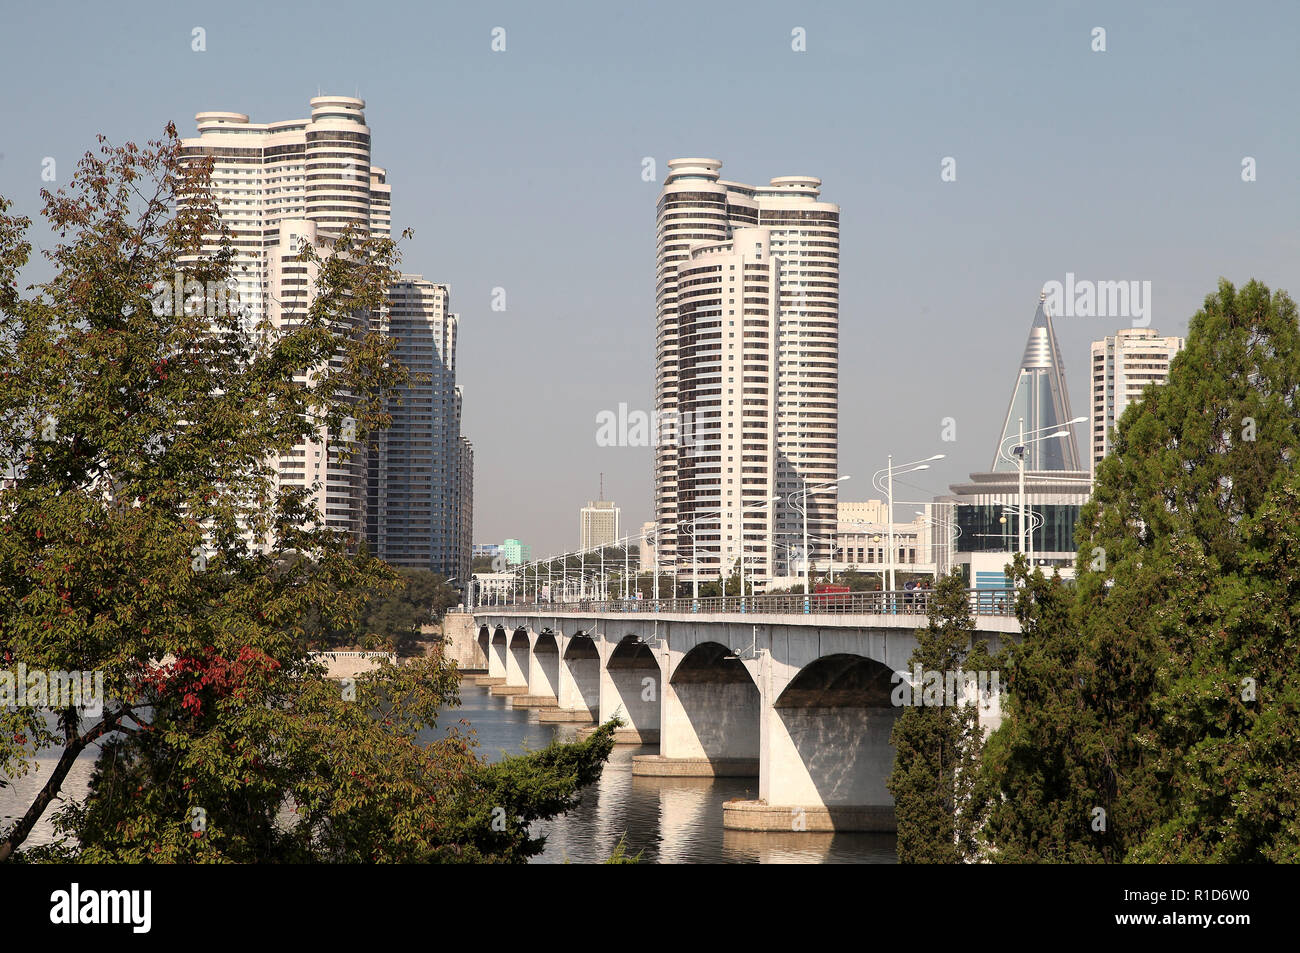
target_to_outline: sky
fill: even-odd
[[[628,532],[653,516],[651,448],[598,446],[597,417],[602,411],[653,410],[655,205],[668,159],[685,155],[719,158],[726,178],[758,185],[779,174],[820,176],[823,199],[841,205],[840,467],[842,500],[875,498],[870,478],[891,453],[899,463],[945,452],[947,458],[895,487],[897,498],[926,499],[990,465],[1039,293],[1048,281],[1150,281],[1150,327],[1178,336],[1221,277],[1299,292],[1300,130],[1295,120],[1300,6],[1293,3],[948,3],[590,2],[347,4],[324,0],[304,4],[44,3],[0,10],[0,193],[35,218],[45,159],[52,156],[60,185],[101,133],[116,143],[156,138],[169,120],[190,136],[198,110],[243,111],[256,123],[306,117],[319,92],[364,97],[375,162],[390,172],[394,234],[410,226],[402,268],[450,285],[453,310],[461,315],[458,380],[465,393],[464,433],[476,445],[474,540],[523,539],[538,554],[577,548],[580,506],[597,496],[600,473]],[[1126,315],[1057,317],[1074,415],[1087,414],[1088,344],[1133,323]],[[32,282],[50,277],[39,261],[27,273]],[[495,288],[505,289],[505,311],[492,309]],[[645,158],[655,159],[656,180],[644,181]],[[505,50],[492,50],[495,29],[504,29]]]

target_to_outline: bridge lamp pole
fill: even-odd
[[[927,458],[895,467],[892,462],[892,453],[888,458],[888,467],[873,474],[873,484],[878,489],[884,489],[887,496],[887,516],[889,587],[891,592],[896,592],[896,555],[893,528],[893,476],[895,472],[910,473],[929,469],[929,463],[945,458],[945,454],[937,454]],[[882,488],[878,478],[881,473],[886,473],[886,485]]]
[[[829,488],[850,479],[850,475],[844,475],[833,481],[804,488],[789,495],[791,506],[797,497],[803,502],[800,508],[803,520],[803,547],[802,552],[805,602],[810,599],[810,561],[807,512],[807,498],[811,493]]]
[[[999,457],[1015,465],[1018,471],[1019,521],[1017,551],[1026,552],[1025,534],[1026,522],[1025,467],[1028,446],[1048,440],[1068,437],[1072,434],[1071,430],[1063,428],[1047,434],[1039,433],[1052,428],[1044,427],[1029,431],[1027,440],[1023,416],[1019,420],[1019,437],[1006,438],[999,447]],[[1068,427],[1086,421],[1087,417],[1079,416],[1067,422]],[[1018,439],[1018,443],[1010,448],[1011,456],[1007,452],[1006,442]]]
[[[698,569],[698,538],[696,524],[701,520],[720,515],[720,510],[718,514],[703,514],[694,517],[690,520],[678,524],[679,528],[683,526],[689,527],[692,538],[692,583],[693,599],[699,600],[698,586],[699,582]]]
[[[746,580],[745,569],[747,547],[744,523],[744,516],[746,512],[759,512],[781,500],[781,495],[773,495],[762,502],[747,508],[742,508],[740,516],[741,528],[741,582],[740,595],[742,599],[742,607],[745,594],[745,584]],[[752,577],[750,583],[752,589]]]

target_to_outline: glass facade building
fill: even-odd
[[[954,507],[957,532],[956,548],[958,552],[1010,552],[1016,549],[1019,524],[1018,504],[959,504]],[[1032,549],[1037,553],[1075,552],[1074,533],[1080,510],[1080,504],[1045,504],[1036,501],[1027,493],[1030,524],[1033,528]]]

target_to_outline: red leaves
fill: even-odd
[[[258,649],[246,645],[241,647],[235,659],[231,660],[218,654],[213,646],[207,646],[201,656],[186,656],[179,658],[169,667],[159,666],[143,679],[143,684],[159,694],[179,694],[182,709],[197,718],[203,713],[204,705],[225,697],[243,698],[254,676],[261,672],[274,671],[280,664]]]

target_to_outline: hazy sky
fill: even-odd
[[[540,552],[577,546],[579,506],[596,495],[600,470],[630,529],[652,515],[650,449],[597,447],[596,415],[621,403],[649,412],[653,405],[655,203],[668,158],[703,155],[724,161],[724,177],[757,184],[788,173],[821,176],[824,198],[841,205],[841,444],[842,500],[872,497],[870,477],[891,452],[901,461],[947,452],[910,498],[928,497],[989,464],[1042,284],[1066,278],[1151,281],[1151,327],[1177,335],[1221,276],[1300,292],[1297,7],[1295,3],[564,3],[32,4],[0,12],[0,192],[34,215],[44,157],[55,157],[61,184],[101,131],[116,142],[155,138],[169,119],[191,136],[197,110],[244,111],[256,122],[306,117],[317,92],[363,96],[376,164],[390,170],[394,231],[414,227],[402,267],[451,286],[453,308],[462,315],[459,378],[465,392],[464,432],[476,445],[475,540],[519,537]],[[1086,414],[1088,342],[1131,322],[1109,317],[1058,318],[1074,414]],[[958,440],[941,442],[942,418],[955,417]],[[658,182],[642,181],[643,157],[657,160]],[[940,181],[943,157],[956,159],[956,181]],[[506,51],[491,51],[493,28],[505,28]],[[1242,182],[1242,161],[1255,158],[1257,181]],[[493,288],[506,289],[506,311],[491,310]],[[1093,28],[1105,28],[1106,52],[1093,52]],[[206,51],[192,50],[194,28],[205,30]],[[806,52],[791,50],[796,27],[806,34]]]

